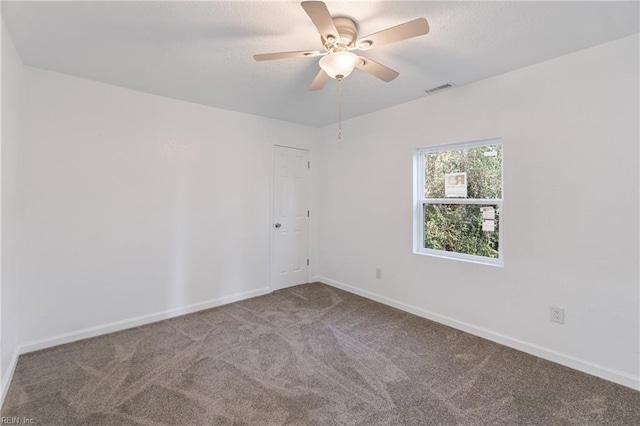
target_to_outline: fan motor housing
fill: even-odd
[[[352,19],[344,17],[337,17],[333,19],[334,24],[338,31],[339,39],[334,43],[347,47],[353,47],[357,39],[357,28],[356,24]],[[328,51],[334,44],[321,37],[321,38],[322,42],[325,47]]]

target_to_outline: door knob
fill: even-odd
[[[279,223],[277,223],[273,226],[275,226],[275,228],[280,228],[282,225]]]

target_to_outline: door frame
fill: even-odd
[[[311,153],[311,149],[307,147],[296,146],[280,144],[274,144],[271,149],[272,153],[270,160],[270,195],[269,206],[270,210],[269,215],[269,266],[268,271],[269,275],[268,280],[269,288],[270,292],[281,289],[275,287],[273,266],[275,247],[275,242],[273,229],[275,221],[274,212],[275,180],[275,156],[277,147],[292,149],[303,151],[307,151],[310,162]],[[308,209],[311,210],[311,173],[309,168],[306,188],[307,194]],[[307,252],[310,259],[311,252],[311,218],[308,216],[308,227]],[[307,282],[309,282],[310,274],[310,264],[307,268],[306,277]]]

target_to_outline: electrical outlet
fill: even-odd
[[[376,278],[378,279],[382,279],[382,272],[381,268],[376,268]]]
[[[564,324],[564,310],[563,308],[555,307],[551,306],[553,307],[550,307],[550,319],[553,323],[554,322],[561,324]]]

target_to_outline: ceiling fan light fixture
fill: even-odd
[[[330,77],[335,79],[347,77],[359,63],[360,59],[356,54],[346,51],[340,51],[338,52],[334,52],[321,58],[319,65]]]

